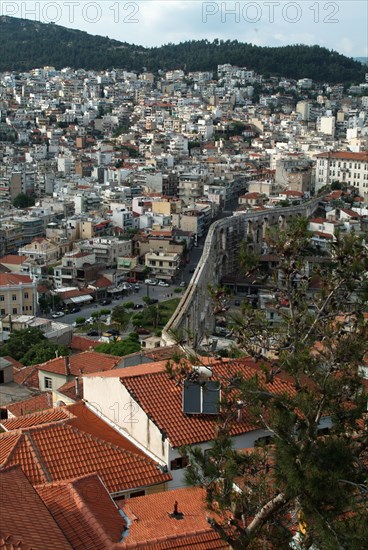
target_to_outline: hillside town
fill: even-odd
[[[214,73],[177,70],[139,73],[116,69],[106,71],[45,67],[25,72],[0,72],[0,478],[1,482],[0,547],[6,549],[185,549],[231,549],[231,534],[216,530],[221,507],[206,507],[206,486],[187,486],[186,475],[195,447],[206,455],[219,436],[220,388],[224,379],[259,377],[271,394],[295,397],[299,390],[289,376],[274,370],[275,354],[261,344],[252,357],[241,348],[242,340],[228,316],[244,313],[243,302],[254,312],[261,312],[270,331],[281,325],[288,302],[272,290],[269,277],[278,259],[266,238],[273,225],[283,231],[294,216],[306,216],[309,235],[308,269],[323,269],[341,235],[360,237],[366,252],[368,229],[368,72],[364,83],[348,86],[260,75],[246,68],[223,64]],[[244,454],[269,442],[273,432],[254,418],[238,397],[236,418],[226,432],[234,448]],[[264,275],[239,266],[242,240],[249,256],[258,253]],[[299,516],[288,518],[295,545],[278,548],[308,548],[297,544],[305,525]],[[321,291],[321,281],[316,279],[308,289],[307,317]],[[172,362],[195,374],[182,384],[167,366]],[[333,414],[327,413],[317,421],[319,433],[328,434]],[[340,312],[341,334],[349,334],[353,314]],[[368,384],[367,353],[358,370],[365,389]],[[234,510],[226,528],[245,519]],[[249,490],[237,478],[235,493]],[[312,352],[317,355],[327,343],[321,340]],[[271,365],[272,377],[265,372],[264,364]],[[362,434],[366,430],[364,418],[359,419]],[[367,328],[367,307],[363,316]]]

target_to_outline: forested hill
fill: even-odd
[[[0,21],[0,71],[13,70],[23,70],[50,65],[59,69],[63,67],[82,68],[100,70],[113,67],[131,70],[142,71],[143,67],[151,71],[180,68],[190,71],[197,70],[216,70],[218,64],[229,63],[234,65],[243,66],[262,74],[278,75],[293,78],[309,77],[317,81],[332,82],[363,82],[366,68],[359,62],[327,49],[316,46],[299,45],[273,48],[255,46],[234,40],[190,41],[176,45],[170,44],[159,47],[147,48],[113,40],[106,37],[91,35],[85,32],[70,29],[53,24],[46,24],[28,20],[1,16]]]

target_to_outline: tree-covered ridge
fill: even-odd
[[[82,31],[70,29],[56,25],[2,16],[0,20],[0,71],[11,70],[26,70],[50,64],[58,69],[66,67],[101,70],[113,67],[141,71],[144,67],[151,71],[180,68],[190,71],[199,70],[216,70],[218,64],[229,63],[240,66],[244,66],[259,73],[284,76],[290,78],[299,78],[308,77],[318,81],[322,79],[327,82],[360,82],[364,81],[365,67],[360,63],[338,53],[319,46],[298,45],[281,47],[261,47],[233,40],[193,40],[178,44],[168,44],[160,47],[146,48],[110,39],[108,37],[94,36]]]

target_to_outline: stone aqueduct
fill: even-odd
[[[317,208],[321,198],[316,197],[309,201],[297,206],[277,208],[241,214],[219,220],[212,224],[207,235],[202,255],[195,272],[175,312],[163,330],[161,341],[162,345],[169,345],[175,343],[177,337],[185,339],[194,349],[205,335],[212,333],[215,321],[212,310],[213,306],[209,296],[208,285],[218,285],[223,276],[234,273],[239,266],[237,261],[241,248],[242,243],[245,239],[254,251],[261,251],[264,237],[268,228],[273,227],[285,227],[290,220],[298,216],[310,217]]]

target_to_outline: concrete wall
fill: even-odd
[[[270,435],[270,432],[260,429],[243,434],[238,436],[232,437],[233,448],[238,450],[240,449],[253,448],[255,442],[260,438],[265,437]],[[177,449],[170,448],[169,451],[168,463],[167,463],[169,471],[173,478],[168,485],[169,490],[187,486],[184,479],[185,472],[185,468],[175,470],[171,470],[170,467],[171,461],[181,457]],[[193,445],[194,447],[198,447],[203,451],[213,448],[213,441]]]
[[[167,463],[168,451],[168,442],[163,440],[161,432],[158,428],[147,416],[141,407],[134,401],[129,393],[120,381],[119,377],[100,377],[96,376],[90,377],[83,377],[84,389],[84,398],[92,409],[103,417],[108,419],[115,425],[122,429],[122,433],[128,434],[132,438],[151,453],[158,461]]]
[[[68,381],[68,378],[64,375],[63,375],[52,373],[46,372],[48,371],[39,370],[38,372],[39,382],[39,386],[41,390],[41,391],[45,391],[56,390],[59,388]],[[52,388],[49,388],[45,387],[45,377],[53,379],[52,380]],[[71,379],[73,378],[69,378],[69,380]]]

